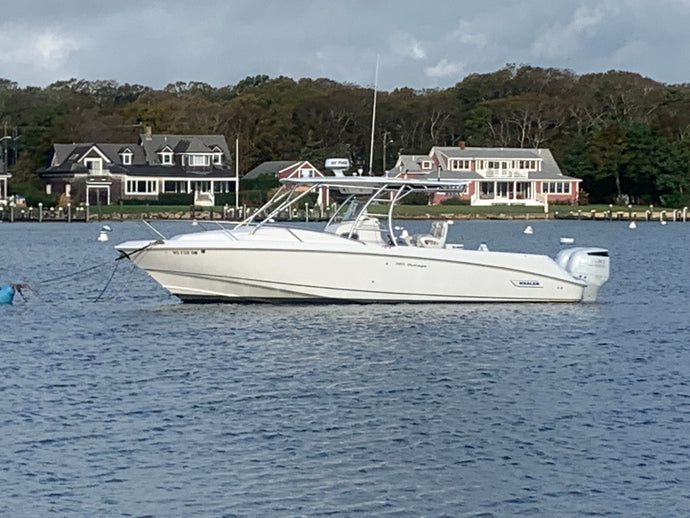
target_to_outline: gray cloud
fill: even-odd
[[[518,3],[505,0],[489,0],[480,3],[463,0],[435,0],[431,5],[413,1],[313,0],[231,0],[94,2],[90,0],[30,0],[4,6],[0,26],[0,77],[26,85],[42,86],[73,77],[90,80],[107,79],[161,88],[174,81],[200,81],[216,86],[234,84],[248,75],[258,75],[323,78],[372,86],[377,55],[380,59],[379,86],[387,91],[397,87],[430,88],[452,86],[469,73],[494,71],[511,62],[571,69],[577,73],[602,72],[615,68],[639,73],[666,83],[688,82],[690,70],[686,51],[686,28],[690,23],[690,4],[684,0],[589,0],[556,2],[546,0]]]

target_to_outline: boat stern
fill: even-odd
[[[557,263],[574,277],[587,283],[583,291],[582,302],[595,302],[600,288],[609,279],[610,273],[610,259],[608,250],[603,248],[589,247],[578,247],[565,249],[559,252],[556,258]]]

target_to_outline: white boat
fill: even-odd
[[[161,239],[125,242],[114,247],[173,294],[187,302],[221,301],[302,302],[590,302],[596,299],[599,288],[609,277],[609,256],[607,249],[578,247],[561,250],[554,259],[545,255],[501,252],[482,247],[478,250],[465,249],[459,244],[447,244],[448,222],[435,221],[427,235],[411,235],[393,223],[394,207],[407,195],[415,191],[452,190],[458,188],[459,180],[431,180],[344,176],[335,177],[283,179],[281,188],[271,201],[246,220],[230,226],[186,233],[167,238],[158,232]],[[321,230],[273,222],[304,197],[325,188],[351,193],[342,214],[339,210]],[[371,215],[369,209],[384,204],[388,213],[380,219]]]

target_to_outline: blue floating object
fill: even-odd
[[[13,300],[15,293],[15,288],[11,285],[0,285],[0,304],[11,304]]]

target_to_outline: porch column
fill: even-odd
[[[493,200],[494,202],[497,198],[497,187],[498,183],[495,179],[494,181],[493,196]]]
[[[515,200],[517,199],[517,183],[515,180],[513,183],[513,194],[512,199]]]

